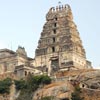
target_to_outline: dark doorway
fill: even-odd
[[[53,43],[55,43],[55,37],[53,37]]]
[[[56,29],[55,30],[54,28],[53,33],[56,34]]]
[[[57,59],[53,59],[51,62],[52,71],[57,71],[59,68],[59,60]]]
[[[55,52],[55,47],[52,47],[52,52]]]
[[[57,23],[54,23],[54,27],[57,27]]]

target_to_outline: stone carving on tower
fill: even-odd
[[[54,75],[55,72],[65,70],[71,70],[84,69],[91,68],[91,62],[86,60],[86,54],[82,44],[82,42],[80,38],[79,33],[75,24],[73,20],[73,17],[71,9],[69,5],[63,5],[65,6],[52,7],[49,11],[46,16],[46,21],[43,27],[43,31],[41,32],[41,36],[38,42],[38,44],[37,48],[35,52],[35,58],[33,59],[27,56],[27,54],[24,47],[19,46],[16,52],[8,49],[0,49],[0,74],[2,78],[2,75],[10,75],[11,77],[10,73],[14,74],[15,75],[19,78],[21,78],[26,77],[29,73],[36,75],[46,73],[48,73],[48,75]]]
[[[50,9],[46,16],[46,22],[43,27],[43,31],[41,32],[41,36],[38,43],[38,46],[35,53],[35,60],[33,64],[37,67],[41,67],[40,66],[44,68],[45,67],[47,68],[49,73],[51,73],[51,71],[65,70],[78,69],[84,69],[88,68],[85,51],[82,45],[82,42],[80,38],[79,33],[75,24],[73,20],[73,17],[71,9],[69,5],[65,5],[63,6],[59,6],[55,8],[53,7]]]

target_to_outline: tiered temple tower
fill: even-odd
[[[33,63],[33,65],[37,67],[41,67],[42,69],[47,68],[44,70],[50,72],[52,71],[63,70],[80,69],[84,69],[88,68],[88,65],[91,66],[91,64],[90,62],[86,60],[86,56],[85,51],[82,45],[82,42],[80,38],[79,33],[77,29],[77,27],[73,21],[73,17],[71,9],[69,5],[65,5],[63,6],[59,6],[55,8],[53,7],[50,9],[46,16],[46,22],[43,27],[43,32],[42,30],[41,36],[38,43],[38,46],[35,53],[35,59]]]

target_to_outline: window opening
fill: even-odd
[[[25,71],[25,77],[27,75],[27,71]]]
[[[56,34],[56,30],[54,28],[53,33]]]
[[[57,22],[57,17],[55,19]]]
[[[55,43],[55,37],[53,37],[53,43]]]
[[[54,23],[54,27],[58,26],[56,25],[58,24]]]
[[[52,47],[52,52],[55,52],[55,47]]]

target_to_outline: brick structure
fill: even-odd
[[[91,66],[91,62],[86,60],[86,54],[82,44],[82,42],[80,38],[79,33],[75,24],[73,20],[73,17],[71,9],[69,5],[65,5],[63,6],[59,6],[55,8],[53,7],[50,9],[46,16],[46,22],[43,27],[43,31],[41,32],[41,36],[38,43],[38,46],[35,52],[35,57],[34,59],[27,57],[27,54],[24,48],[19,46],[15,53],[13,50],[5,49],[1,49],[0,52],[0,80],[1,80],[7,77],[14,79],[18,79],[23,78],[29,74],[36,74],[34,75],[46,73],[52,76],[55,72],[59,72],[55,74],[57,80],[61,80],[62,82],[62,79],[69,80],[69,76],[71,76],[70,73],[73,74],[72,77],[77,73],[77,74],[80,73],[81,69],[83,71],[92,68]],[[14,100],[13,98],[15,94],[15,88],[14,83],[11,87],[11,91],[9,95],[5,94],[4,95],[0,95],[0,100]],[[78,71],[78,72],[76,71],[77,69]]]
[[[41,32],[41,36],[38,43],[38,46],[35,52],[35,57],[34,59],[27,57],[27,54],[24,48],[19,46],[15,53],[13,50],[5,49],[1,49],[0,52],[0,74],[1,78],[3,73],[4,74],[7,76],[7,74],[12,73],[13,73],[19,77],[20,78],[22,78],[29,74],[29,73],[36,74],[48,73],[48,75],[52,75],[54,72],[64,70],[69,70],[86,69],[91,68],[91,62],[87,61],[86,58],[86,54],[84,49],[82,45],[82,42],[80,38],[79,33],[75,24],[73,20],[73,17],[71,9],[69,5],[65,5],[63,6],[59,6],[55,8],[53,7],[50,9],[46,16],[46,22],[43,27],[43,31]]]
[[[7,76],[7,77],[11,74],[15,73],[15,68],[21,65],[26,66],[28,66],[29,68],[30,62],[34,59],[27,57],[27,56],[26,52],[24,48],[19,46],[17,50],[16,51],[15,53],[14,51],[7,49],[1,49],[0,52],[0,78],[3,74],[3,77]]]
[[[90,62],[86,60],[86,54],[84,49],[82,45],[82,42],[80,38],[79,33],[77,29],[77,27],[73,21],[73,17],[71,9],[69,5],[63,5],[65,6],[60,6],[55,8],[53,7],[50,9],[46,16],[46,22],[43,27],[43,31],[41,32],[41,36],[38,43],[38,46],[35,53],[35,60],[33,61],[33,65],[37,67],[43,67],[43,69],[47,69],[44,71],[46,71],[50,74],[52,72],[60,70],[83,69],[91,68],[91,62]]]

